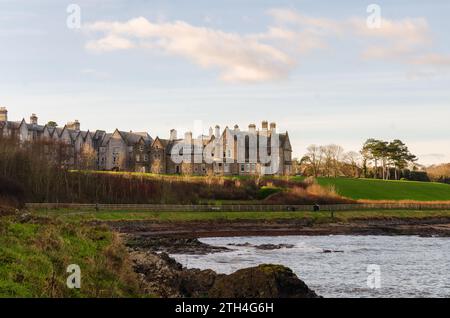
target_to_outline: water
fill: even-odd
[[[284,265],[290,268],[312,289],[323,297],[450,297],[450,238],[424,238],[412,236],[289,236],[287,237],[241,237],[200,239],[205,243],[217,246],[225,246],[234,250],[227,252],[204,255],[172,255],[176,260],[189,268],[212,269],[218,272],[228,274],[240,269],[266,263]],[[227,246],[232,243],[247,243],[254,245],[269,244],[293,244],[295,248],[285,248],[277,250],[260,250],[253,247],[245,247]],[[344,253],[323,253],[323,250],[338,250]],[[381,271],[377,277],[377,265]],[[376,271],[368,273],[368,268]]]

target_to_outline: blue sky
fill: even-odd
[[[0,106],[8,106],[10,119],[28,118],[32,112],[38,113],[41,122],[55,120],[61,125],[76,118],[81,121],[83,129],[91,129],[148,131],[152,136],[168,137],[170,128],[177,128],[180,132],[193,129],[194,121],[201,120],[206,128],[215,124],[246,127],[250,123],[260,124],[262,120],[276,121],[280,131],[289,130],[295,156],[301,156],[309,144],[337,143],[349,150],[358,150],[365,139],[372,137],[388,139],[401,138],[424,163],[450,162],[450,21],[447,17],[450,7],[449,1],[342,1],[247,1],[155,1],[121,0],[45,1],[0,0]],[[381,7],[381,25],[379,29],[369,29],[365,21],[369,15],[365,10],[371,2]],[[75,2],[81,9],[81,29],[67,28],[67,6]]]

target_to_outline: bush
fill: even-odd
[[[265,202],[269,204],[286,204],[290,205],[317,204],[347,204],[354,203],[356,201],[342,197],[337,194],[333,186],[328,187],[324,187],[317,184],[313,184],[305,188],[299,187],[295,187],[285,191],[274,194],[268,197]]]
[[[25,191],[22,185],[16,181],[9,178],[3,177],[0,176],[0,205],[20,208],[24,207]]]

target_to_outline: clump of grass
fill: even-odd
[[[306,187],[296,186],[274,194],[267,197],[265,202],[269,204],[290,204],[294,205],[311,204],[334,204],[355,203],[355,201],[342,197],[338,194],[333,186],[321,186],[315,183],[311,183],[306,185]]]
[[[90,225],[80,222],[68,223],[35,216],[25,223],[20,215],[0,216],[0,297],[131,297],[140,296],[138,279],[133,270],[125,248],[118,236],[112,233],[107,227]],[[70,264],[78,264],[81,269],[81,289],[69,289],[66,285],[66,280],[69,274],[65,271]]]

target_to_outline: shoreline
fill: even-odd
[[[389,236],[400,235],[431,237],[450,237],[450,217],[431,217],[418,219],[406,218],[376,219],[354,219],[344,222],[315,223],[308,219],[243,220],[220,220],[163,222],[143,220],[127,221],[108,221],[104,222],[116,231],[131,237],[192,239],[196,238],[217,237],[275,236],[284,236],[303,235],[307,236],[334,235],[385,235]]]

